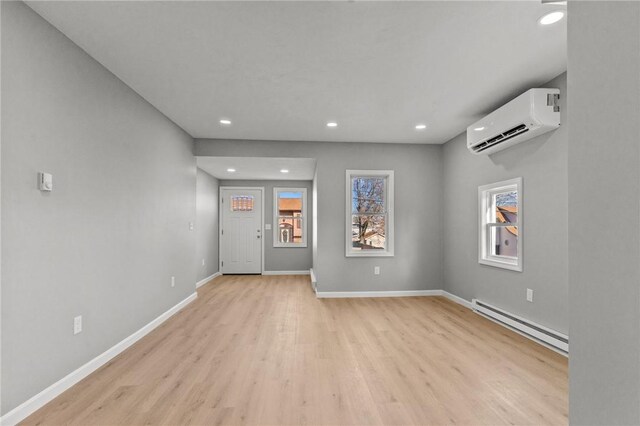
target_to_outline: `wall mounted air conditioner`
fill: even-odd
[[[535,88],[529,90],[467,128],[467,147],[473,154],[491,154],[558,128],[560,124],[559,89],[547,88]]]

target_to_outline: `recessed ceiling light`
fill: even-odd
[[[289,170],[287,169],[281,169],[280,172],[283,173],[289,173]]]
[[[422,130],[426,129],[427,125],[425,124],[419,124],[415,126],[415,129],[418,130]]]
[[[227,119],[223,119],[219,120],[220,124],[225,125],[230,125],[231,123],[231,121]]]
[[[337,122],[329,122],[325,125],[327,125],[327,127],[337,127],[338,123],[337,125]]]
[[[559,11],[555,11],[548,13],[540,18],[538,22],[542,25],[549,25],[555,23],[559,21],[564,17],[565,13],[562,11],[557,10]]]
[[[485,129],[485,127],[484,126],[480,127],[474,128],[475,131],[481,131]]]
[[[228,168],[227,171],[228,172],[232,173],[237,171],[235,170],[237,169],[232,168]]]

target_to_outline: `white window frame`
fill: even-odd
[[[478,250],[478,263],[519,272],[523,272],[523,211],[522,207],[523,193],[523,181],[522,177],[494,183],[478,187],[478,201],[479,227]],[[518,195],[517,200],[517,222],[509,224],[518,227],[517,258],[505,256],[495,256],[490,254],[491,235],[489,229],[496,226],[505,227],[509,225],[490,221],[492,213],[492,203],[493,194],[516,190]]]
[[[307,188],[275,187],[273,188],[273,222],[274,224],[272,234],[273,232],[273,247],[306,248],[307,244],[308,213],[307,206]],[[279,219],[278,198],[278,194],[282,192],[302,192],[302,214],[299,218],[302,222],[302,241],[297,243],[293,242],[285,243],[279,241]]]
[[[346,204],[345,208],[346,212],[345,233],[345,253],[346,257],[394,257],[394,170],[346,170]],[[385,177],[385,193],[386,221],[385,238],[386,250],[353,250],[352,245],[352,179],[355,177]]]

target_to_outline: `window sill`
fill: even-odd
[[[385,251],[381,252],[367,252],[363,253],[359,252],[347,252],[345,256],[348,257],[394,257],[394,253],[392,252]]]
[[[275,244],[274,243],[273,248],[306,248],[308,247],[306,243],[302,244],[303,243],[298,243],[296,244]]]
[[[481,258],[477,261],[481,264],[498,268],[519,272],[523,271],[522,265],[515,262],[504,261],[496,259],[489,259]]]

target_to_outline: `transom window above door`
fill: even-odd
[[[274,188],[274,220],[275,224],[273,232],[273,247],[307,247],[307,188]]]

